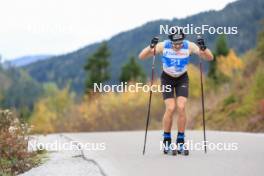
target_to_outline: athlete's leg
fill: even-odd
[[[165,104],[165,112],[163,118],[163,127],[164,133],[170,133],[171,132],[173,117],[173,115],[176,109],[176,103],[174,93],[175,89],[173,83],[173,82],[170,77],[163,72],[161,76],[161,85],[165,87],[166,86],[170,86],[170,89],[163,92],[163,97]],[[165,134],[164,135],[165,138]],[[167,136],[169,136],[168,134]]]
[[[188,94],[188,88],[189,86],[188,75],[186,74],[182,76],[176,87],[176,96],[177,94],[176,103],[178,115],[178,119],[177,123],[178,129],[178,133],[176,142],[179,148],[178,147],[178,152],[182,153],[182,151],[184,155],[188,155],[188,150],[185,150],[184,146],[185,140],[184,141],[185,136],[184,132],[185,132],[186,123],[187,119],[186,114],[186,106]]]
[[[165,112],[163,118],[163,128],[164,132],[163,137],[164,135],[163,144],[165,145],[163,153],[164,152],[166,155],[170,150],[172,148],[169,148],[171,143],[171,131],[173,120],[173,116],[176,109],[176,105],[175,98],[168,98],[166,99],[165,100],[165,105],[166,107]]]
[[[187,101],[187,98],[189,93],[188,88],[189,90],[189,80],[188,75],[186,72],[185,74],[180,77],[179,76],[179,81],[176,86],[176,103],[178,115],[178,119],[177,123],[178,127],[178,132],[180,133],[184,133],[186,124],[186,114],[185,110]]]
[[[186,110],[185,112],[186,106],[187,98],[182,96],[178,96],[176,101],[177,101],[178,120],[177,122],[178,128],[178,133],[176,142],[178,149],[178,153],[185,154],[183,155],[188,155],[189,153],[188,149],[184,147],[186,146],[182,145],[185,144],[185,133],[184,135],[186,124]]]
[[[168,133],[171,132],[172,124],[173,120],[173,116],[176,109],[176,105],[175,98],[168,98],[164,100],[166,108],[165,111],[163,118],[163,126],[164,132]]]
[[[170,147],[171,141],[171,131],[173,120],[173,116],[176,109],[176,103],[174,95],[175,88],[173,84],[173,80],[167,75],[163,72],[161,76],[161,82],[162,86],[170,86],[170,89],[163,92],[163,97],[165,104],[165,112],[163,118],[163,128],[164,132],[163,137],[164,135],[163,144],[165,145],[164,150],[164,152],[165,154],[169,152],[170,150],[171,149],[167,147]]]
[[[178,132],[183,133],[184,133],[186,124],[186,113],[185,109],[186,109],[187,98],[182,96],[178,96],[176,102],[177,100],[177,104],[178,120],[177,124],[178,126]]]

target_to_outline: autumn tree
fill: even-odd
[[[218,71],[219,71],[224,75],[229,78],[233,78],[238,71],[243,69],[244,65],[241,59],[237,57],[236,53],[232,49],[228,52],[230,53],[226,56],[219,56],[219,57],[217,61],[218,68],[217,66]]]
[[[45,92],[43,97],[35,104],[33,112],[30,121],[33,126],[33,130],[34,132],[43,133],[50,133],[55,132],[60,130],[60,127],[64,120],[64,119],[73,103],[73,96],[69,91],[69,86],[61,90],[59,90],[57,86],[55,84],[49,83],[44,85]]]
[[[218,66],[217,67],[218,62],[219,61],[217,61],[219,57],[224,57],[228,55],[229,51],[228,45],[227,44],[227,40],[225,35],[220,35],[216,42],[216,45],[214,53],[214,60],[210,62],[209,70],[208,73],[208,77],[212,79],[215,85],[216,84],[220,84],[222,82],[226,81],[226,79],[224,75],[223,75],[217,70]]]

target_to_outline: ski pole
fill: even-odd
[[[149,99],[148,106],[148,110],[146,122],[145,136],[144,140],[143,155],[145,154],[146,145],[147,137],[148,128],[150,119],[150,112],[151,104],[152,94],[152,90],[150,89]],[[156,51],[156,47],[154,47],[154,51],[152,63],[152,67],[151,80],[150,86],[152,87],[154,78],[154,73],[155,63]]]
[[[204,152],[207,153],[206,143],[206,139],[205,124],[205,116],[204,101],[204,95],[203,80],[202,70],[203,70],[201,59],[200,60],[200,72],[201,88],[201,94],[202,108],[203,124],[203,128],[204,144]]]

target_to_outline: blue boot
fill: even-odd
[[[164,135],[163,146],[164,146],[163,153],[166,154],[176,155],[177,153],[177,151],[172,149],[171,142],[171,133],[168,133],[164,132],[164,133],[163,137]]]
[[[178,134],[176,142],[177,146],[177,150],[178,154],[185,155],[189,155],[189,150],[186,148],[184,144],[185,144],[184,137],[185,137],[184,133],[178,132]]]

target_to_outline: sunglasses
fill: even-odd
[[[177,46],[178,45],[182,45],[183,43],[183,41],[179,41],[175,42],[172,42],[172,45]]]

